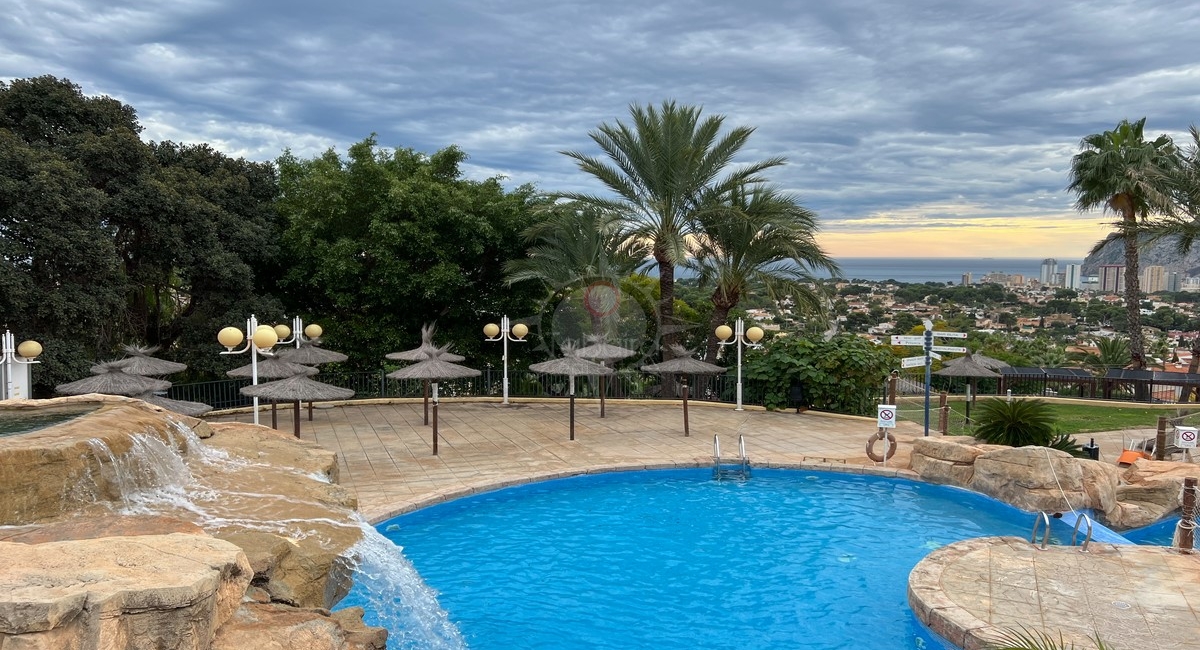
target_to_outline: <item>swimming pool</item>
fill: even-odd
[[[999,502],[961,489],[901,480],[845,474],[758,469],[750,481],[712,481],[709,470],[670,470],[592,475],[515,487],[449,502],[390,520],[376,527],[397,544],[429,584],[471,648],[870,648],[885,650],[946,647],[917,622],[906,604],[907,576],[913,566],[932,549],[957,540],[988,535],[1029,535],[1033,516]],[[369,581],[360,581],[342,606],[387,607],[370,604]],[[367,621],[379,624],[378,612],[368,611]]]
[[[18,435],[35,431],[71,420],[96,410],[99,405],[91,404],[80,406],[68,406],[0,409],[0,437]]]

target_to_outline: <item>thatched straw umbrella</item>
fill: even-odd
[[[199,417],[211,411],[213,407],[204,403],[171,399],[159,396],[152,393],[147,393],[136,397],[143,401],[180,414],[192,417]]]
[[[971,405],[977,395],[976,382],[978,378],[999,378],[1000,374],[980,363],[977,357],[968,352],[965,356],[945,362],[943,368],[931,374],[953,377],[964,377],[969,379],[970,394],[966,402],[966,419],[970,424],[970,411]],[[1005,363],[997,360],[990,359],[993,363]]]
[[[276,356],[272,356],[257,362],[257,378],[262,379],[283,379],[295,376],[315,376],[319,371],[313,367],[285,361]],[[226,372],[228,376],[238,378],[253,378],[255,370],[255,364],[247,364]],[[271,400],[271,412],[272,428],[278,429],[277,422],[277,401]],[[295,407],[299,411],[300,403],[296,402]]]
[[[129,396],[135,396],[150,392],[164,391],[171,386],[170,382],[125,372],[128,360],[123,360],[100,363],[91,368],[92,376],[56,386],[56,392],[68,395],[77,395],[96,393]]]
[[[1011,367],[1009,363],[987,356],[980,352],[967,352],[964,358],[970,358],[977,364],[991,370],[999,370],[1003,368]],[[958,359],[947,361],[947,365],[954,363]]]
[[[123,367],[123,371],[129,374],[148,376],[158,376],[181,372],[187,368],[186,364],[178,363],[149,356],[160,349],[156,346],[150,347],[144,347],[133,345],[128,345],[123,348],[127,356],[121,360],[127,362]]]
[[[285,379],[244,387],[240,391],[243,395],[268,399],[277,402],[295,402],[297,406],[294,412],[294,436],[300,438],[300,425],[299,402],[304,401],[312,402],[350,399],[355,391],[315,381],[303,375],[297,375]]]
[[[305,365],[315,365],[345,361],[349,359],[347,355],[310,344],[305,344],[295,348],[288,347],[280,350],[274,354],[281,359],[294,363]]]
[[[439,349],[433,343],[433,335],[436,329],[434,324],[424,324],[421,330],[421,344],[416,348],[406,351],[385,354],[385,358],[391,360],[418,362],[429,358],[430,350]],[[427,379],[423,384],[424,425],[429,426],[429,399],[430,383]],[[449,347],[439,356],[441,360],[452,363],[458,363],[465,360],[463,356],[449,352]]]
[[[610,361],[615,361],[633,356],[638,353],[634,350],[609,344],[603,334],[600,335],[588,335],[587,340],[591,344],[575,351],[580,358],[597,361],[602,365]],[[605,397],[606,389],[605,375],[600,375],[600,417],[605,418]]]
[[[698,360],[693,357],[691,352],[678,345],[670,347],[675,358],[660,363],[641,366],[641,371],[649,373],[681,375],[682,389],[684,424],[685,437],[690,436],[688,417],[688,387],[686,375],[715,375],[727,372],[726,368]]]
[[[311,343],[304,343],[296,347],[290,347],[281,349],[274,354],[279,358],[292,363],[313,366],[328,363],[342,362],[347,360],[348,356],[342,353],[318,347]],[[308,420],[313,421],[313,405],[311,400],[308,405]]]
[[[577,350],[571,345],[563,345],[563,357],[529,365],[529,370],[545,374],[566,375],[569,379],[569,403],[570,440],[575,440],[575,376],[603,376],[613,374],[613,370],[600,364],[589,361],[580,357]]]
[[[421,379],[432,383],[433,420],[432,421],[432,450],[434,455],[438,454],[438,399],[437,381],[442,380],[481,376],[481,371],[456,364],[445,360],[442,356],[448,351],[448,346],[437,348],[430,346],[427,350],[427,358],[407,367],[388,374],[387,378],[400,379]]]
[[[429,357],[429,348],[436,348],[433,342],[433,338],[436,328],[434,324],[427,324],[421,327],[421,344],[416,348],[401,352],[387,353],[384,358],[391,360],[418,362]],[[442,360],[454,363],[464,361],[465,357],[447,351],[439,356]]]

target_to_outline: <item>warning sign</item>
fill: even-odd
[[[1180,448],[1197,448],[1197,435],[1198,429],[1195,427],[1176,427],[1176,446]]]
[[[877,426],[880,428],[896,428],[896,405],[879,405],[878,408]]]

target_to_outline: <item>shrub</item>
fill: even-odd
[[[746,378],[760,382],[764,389],[764,405],[769,409],[788,408],[790,388],[793,384],[802,384],[808,406],[819,410],[858,415],[874,415],[876,399],[894,362],[894,356],[888,346],[877,346],[860,337],[844,333],[826,341],[819,338],[808,338],[797,335],[775,338],[768,342],[763,350],[752,353],[745,364]]]
[[[1062,450],[1079,457],[1087,456],[1072,436],[1058,432],[1052,405],[1042,400],[1036,399],[1008,400],[993,398],[980,403],[975,423],[974,436],[989,443],[1016,447],[1027,446],[1042,446]]]

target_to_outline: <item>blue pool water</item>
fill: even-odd
[[[397,544],[428,583],[471,649],[553,648],[868,648],[887,650],[947,647],[916,621],[906,603],[907,578],[912,567],[932,550],[957,540],[990,535],[1029,535],[1032,515],[965,490],[901,480],[817,472],[757,470],[750,481],[712,481],[708,469],[598,474],[526,485],[449,502],[390,520],[376,527]],[[370,603],[369,581],[360,581],[343,604],[385,610],[388,606]],[[378,611],[368,611],[368,623],[387,622]]]

